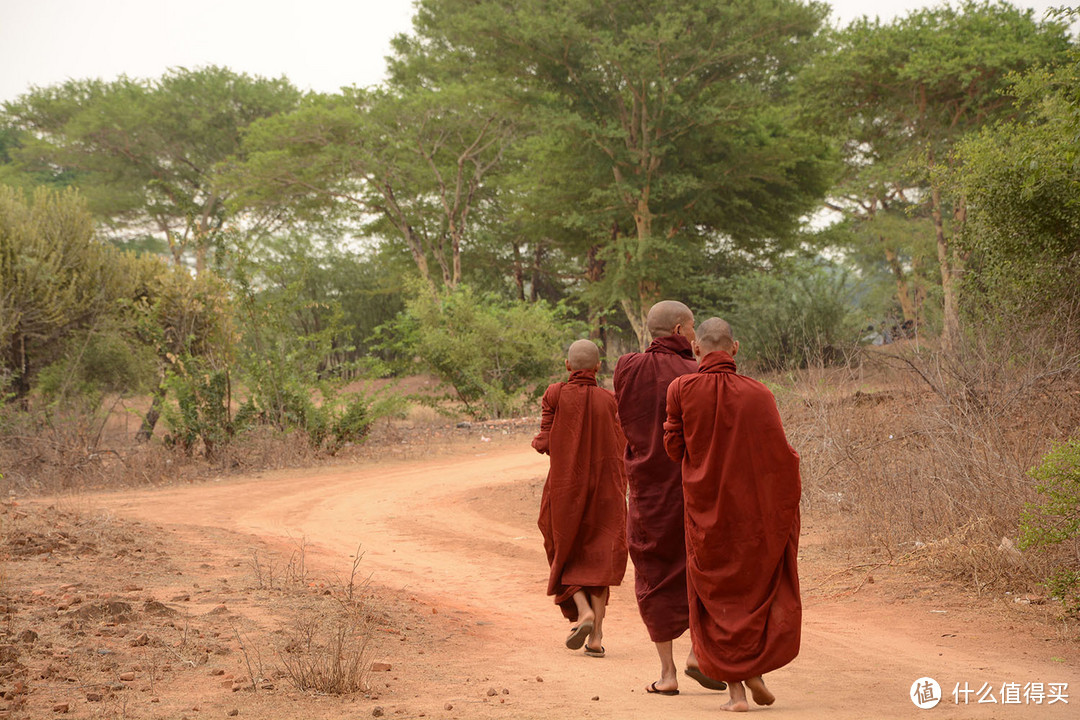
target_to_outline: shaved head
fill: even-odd
[[[696,340],[702,351],[702,355],[715,351],[722,350],[730,353],[736,346],[731,327],[729,323],[718,317],[712,317],[701,323],[696,332]]]
[[[680,324],[693,326],[693,314],[689,307],[679,301],[665,300],[654,304],[649,310],[646,321],[648,331],[653,339],[674,334],[675,327]]]
[[[596,368],[600,362],[600,354],[599,349],[596,344],[589,340],[585,339],[581,339],[572,343],[568,351],[567,358],[567,362],[571,371],[582,370],[591,370]]]

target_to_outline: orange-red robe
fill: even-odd
[[[665,446],[671,458],[681,460],[684,492],[691,638],[702,672],[717,680],[740,681],[772,671],[790,662],[799,652],[801,630],[801,605],[797,567],[801,487],[798,455],[787,441],[774,397],[762,383],[737,374],[733,357],[719,350],[704,356],[698,373],[677,378],[668,388]]]
[[[629,504],[627,530],[629,553],[635,569],[635,591],[639,612],[653,642],[666,642],[681,636],[689,626],[686,574],[686,555],[681,465],[669,458],[663,446],[667,387],[676,377],[695,372],[697,368],[689,341],[680,334],[655,339],[644,353],[629,353],[619,358],[613,378],[621,425],[627,440],[625,459],[629,488]]]
[[[536,450],[550,455],[550,468],[542,496],[538,525],[543,535],[550,571],[547,593],[554,596],[564,615],[573,622],[577,619],[577,609],[572,597],[579,589],[598,595],[604,588],[620,584],[625,572],[627,557],[626,532],[626,477],[622,458],[625,441],[618,423],[615,398],[612,392],[597,386],[594,371],[574,371],[567,382],[550,385],[543,396],[541,430],[531,443]]]

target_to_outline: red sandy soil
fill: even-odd
[[[726,697],[682,677],[679,697],[647,696],[644,687],[658,676],[658,661],[635,608],[632,571],[613,593],[605,627],[606,658],[590,658],[562,646],[568,626],[545,593],[547,568],[535,519],[548,459],[530,450],[524,430],[484,439],[482,432],[417,453],[388,445],[353,466],[267,473],[178,486],[9,502],[0,508],[6,558],[0,567],[0,718],[396,718],[715,718]],[[1074,627],[1055,619],[1056,606],[975,594],[904,567],[866,565],[830,547],[828,528],[806,516],[800,558],[805,610],[802,652],[795,662],[766,678],[778,702],[751,711],[770,718],[911,718],[923,713],[908,698],[913,681],[926,675],[939,681],[945,695],[933,718],[1072,718],[1080,705],[1080,648]],[[294,618],[309,607],[320,613],[344,591],[357,547],[373,615],[373,642],[367,692],[335,696],[298,691],[283,672],[280,649]],[[1068,704],[1002,703],[1004,684],[1067,683]],[[954,703],[953,689],[966,683],[973,691],[989,685],[997,702]],[[677,658],[689,651],[689,637],[676,641]]]

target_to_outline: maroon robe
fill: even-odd
[[[547,594],[554,596],[564,615],[573,622],[577,619],[577,608],[572,598],[581,589],[595,595],[601,593],[603,588],[620,584],[625,572],[627,557],[626,534],[626,479],[622,458],[625,441],[618,424],[615,398],[611,392],[597,386],[594,371],[574,371],[567,382],[550,385],[543,397],[541,430],[531,443],[536,450],[550,455],[550,470],[543,490],[538,525],[543,535],[550,570]]]
[[[710,677],[730,682],[745,680],[782,667],[798,655],[801,631],[801,605],[797,567],[801,487],[798,456],[787,441],[773,394],[761,383],[737,374],[733,357],[719,350],[704,356],[698,373],[674,380],[668,388],[664,443],[671,458],[681,460],[685,505],[691,641],[702,671]]]
[[[627,441],[625,461],[630,493],[628,519],[628,547],[635,570],[635,590],[639,611],[651,639],[656,643],[674,640],[685,632],[689,622],[686,579],[686,555],[681,467],[667,456],[663,442],[666,391],[671,380],[698,369],[688,340],[679,334],[655,339],[644,353],[630,353],[619,358],[614,375],[614,388],[619,407],[619,418]]]

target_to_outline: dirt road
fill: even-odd
[[[306,538],[310,565],[344,570],[358,544],[364,552],[362,566],[375,584],[402,591],[439,624],[425,642],[385,643],[379,654],[394,667],[380,700],[388,717],[621,718],[714,718],[727,694],[708,691],[682,677],[679,697],[647,696],[643,690],[659,670],[655,653],[636,612],[631,574],[613,594],[605,632],[606,659],[592,659],[561,646],[568,627],[544,593],[547,568],[534,517],[547,459],[521,443],[493,442],[469,451],[418,461],[380,461],[345,470],[289,472],[195,486],[93,496],[89,502],[118,515],[168,527],[194,543],[206,543],[220,530],[290,543]],[[941,718],[1076,718],[1080,701],[1077,643],[1031,621],[1031,611],[1004,601],[983,602],[888,568],[844,572],[811,522],[805,522],[801,563],[805,613],[802,653],[794,663],[766,678],[778,699],[775,706],[753,712],[789,718],[909,718],[928,711]],[[939,681],[944,697],[933,711],[918,710],[908,697],[913,681],[926,675]],[[1067,683],[1068,703],[1046,696],[1039,705],[1021,695],[1014,703],[1009,690],[1030,683]],[[957,705],[952,692],[965,684],[973,691],[992,688],[994,703],[975,691]],[[359,703],[351,717],[371,717],[371,708]],[[689,638],[676,641],[677,657],[689,650]],[[274,710],[265,708],[245,714],[275,718]],[[496,687],[498,697],[477,691]]]

